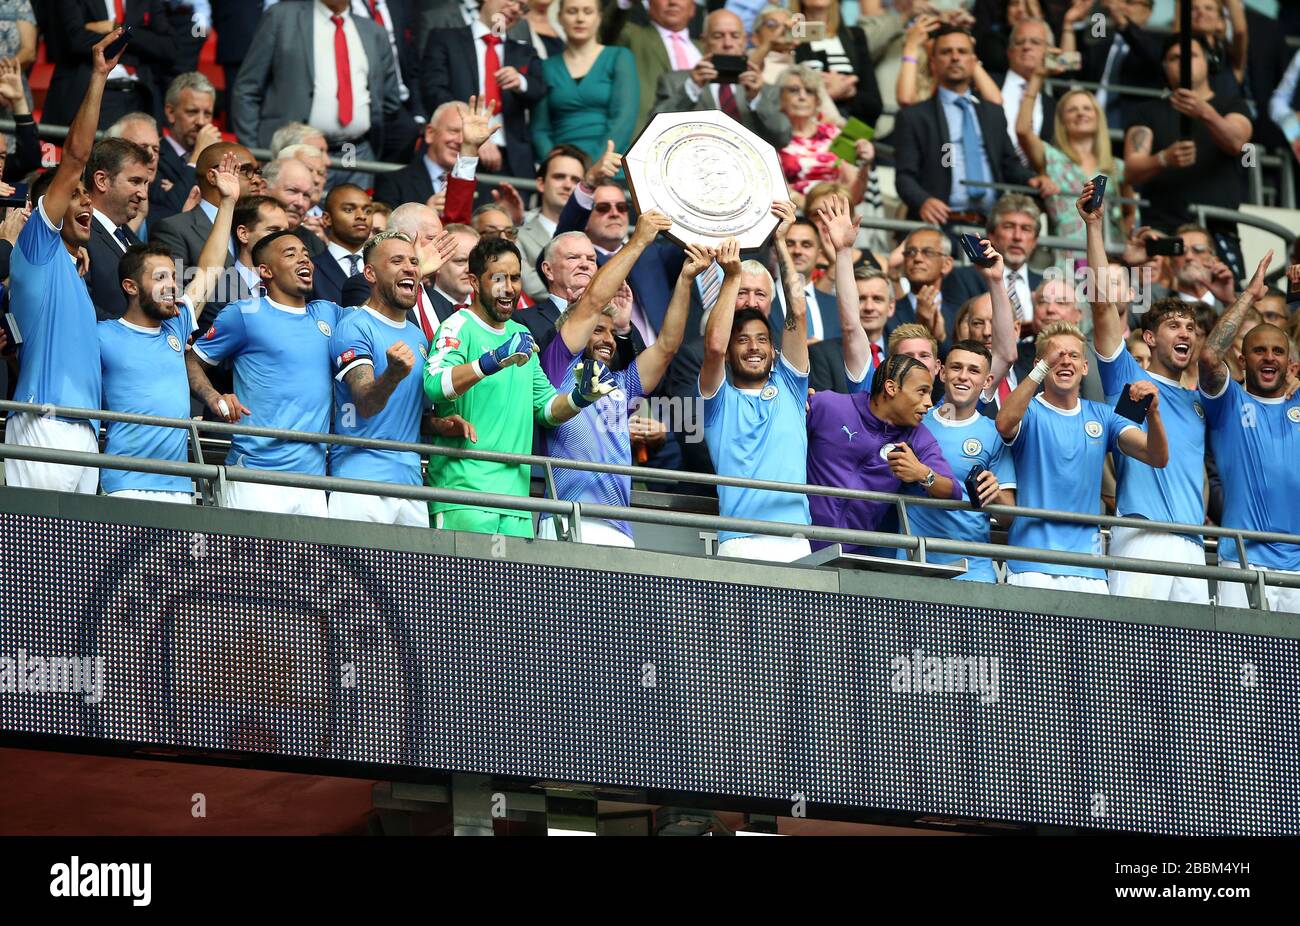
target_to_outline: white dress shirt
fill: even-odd
[[[1009,137],[1022,163],[1028,164],[1027,158],[1022,150],[1018,140],[1016,125],[1021,106],[1021,102],[1028,82],[1014,71],[1008,70],[1001,89],[1003,100],[1003,106],[1006,117]],[[1042,93],[1035,97],[1032,120],[1032,128],[1035,135],[1041,135],[1044,119]]]
[[[478,17],[469,24],[474,40],[474,47],[479,84],[477,89],[481,100],[484,96],[486,88],[486,75],[485,60],[487,45],[483,40],[484,36],[488,35],[492,32]],[[505,147],[506,140],[500,112],[493,117],[499,127],[488,140],[500,147]],[[497,47],[497,55],[501,67],[505,67],[505,49],[508,39],[504,39]],[[527,92],[527,77],[521,74],[518,92]],[[512,92],[502,89],[502,103],[506,94]]]
[[[97,209],[92,209],[93,217],[103,227],[107,230],[122,253],[125,253],[126,248],[116,236],[118,226],[113,223],[111,219]]]
[[[327,246],[327,252],[335,259],[346,278],[354,274],[351,258],[355,257],[359,259],[361,256],[360,252],[350,252],[339,244],[331,241]],[[357,263],[356,272],[360,272],[362,265],[358,259]]]
[[[343,13],[343,29],[347,44],[352,88],[352,119],[346,127],[339,123],[338,84],[334,45],[335,25],[332,20],[333,14],[321,0],[313,0],[312,34],[315,86],[308,123],[323,133],[329,142],[340,142],[364,137],[371,129],[369,78],[370,64],[351,13]]]
[[[808,340],[821,340],[825,338],[825,326],[821,315],[820,304],[817,297],[817,291],[812,282],[807,282],[805,290],[806,312],[808,325],[807,334]]]

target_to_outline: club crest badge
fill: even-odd
[[[182,352],[182,345],[179,339],[174,335],[168,335],[167,341],[170,348],[177,352]]]
[[[1094,439],[1098,438],[1102,435],[1103,429],[1101,423],[1095,420],[1091,420],[1085,423],[1085,432],[1089,437]]]
[[[965,456],[971,457],[975,457],[979,455],[983,449],[981,441],[976,438],[969,438],[963,442],[962,451]]]
[[[332,330],[329,324],[323,320],[318,320],[317,327],[324,336],[329,337],[332,335]]]
[[[1290,421],[1294,423],[1300,423],[1300,406],[1293,406],[1287,410],[1287,416]]]
[[[778,393],[777,387],[773,384],[769,383],[762,391],[760,394],[760,398],[765,401],[768,401],[774,398]]]
[[[1193,410],[1200,419],[1204,420],[1205,414],[1202,404],[1199,402],[1193,402]]]
[[[892,443],[887,443],[882,446],[879,452],[880,458],[883,460],[888,461],[889,454],[896,448],[896,444],[891,442]]]

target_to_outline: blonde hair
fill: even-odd
[[[1078,339],[1086,347],[1087,338],[1079,327],[1072,323],[1064,321],[1056,321],[1050,323],[1039,332],[1035,341],[1036,357],[1041,358],[1045,352],[1047,344],[1052,338],[1059,336],[1069,336]]]
[[[840,20],[839,3],[835,0],[831,0],[827,8],[826,31],[828,38],[836,35],[840,26]],[[802,5],[801,0],[790,0],[788,12],[793,16],[802,15]]]
[[[937,357],[938,349],[938,342],[928,327],[919,323],[909,323],[898,326],[890,335],[887,342],[886,350],[887,354],[893,355],[896,351],[898,345],[903,341],[911,339],[924,339],[929,341],[932,347],[932,351]]]
[[[1113,155],[1108,126],[1104,112],[1093,94],[1084,89],[1072,89],[1063,95],[1057,102],[1054,135],[1054,145],[1076,164],[1080,163],[1079,155],[1069,138],[1064,121],[1060,116],[1070,98],[1076,95],[1082,95],[1087,98],[1097,115],[1097,126],[1094,138],[1093,149],[1097,159],[1099,172],[1114,178],[1116,174],[1116,163]]]

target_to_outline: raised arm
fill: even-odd
[[[683,340],[687,316],[689,312],[692,291],[695,280],[715,259],[715,250],[693,244],[686,247],[686,258],[676,284],[655,343],[640,353],[635,361],[643,392],[650,393],[657,387]]]
[[[1267,290],[1265,275],[1274,253],[1270,249],[1261,261],[1249,284],[1238,296],[1231,306],[1220,318],[1205,340],[1198,359],[1200,390],[1208,395],[1218,395],[1225,385],[1228,373],[1225,360],[1247,311]]]
[[[656,209],[641,213],[630,240],[599,269],[571,309],[571,315],[559,332],[571,354],[577,354],[585,348],[602,312],[615,296],[636,262],[660,233],[671,229],[672,221]]]
[[[1046,159],[1045,144],[1033,129],[1033,120],[1034,102],[1044,86],[1044,76],[1041,69],[1035,72],[1028,81],[1022,97],[1015,127],[1019,143],[1034,170],[1042,174],[1046,169]]]
[[[991,371],[991,383],[992,395],[996,395],[996,386],[1013,366],[1018,358],[1018,326],[1014,309],[1005,285],[1005,267],[1003,259],[988,239],[981,239],[980,243],[985,257],[993,261],[992,265],[978,268],[988,288],[992,305],[993,341]]]
[[[1087,206],[1094,190],[1094,183],[1089,179],[1076,202],[1076,209],[1086,227],[1088,268],[1092,281],[1092,293],[1089,303],[1094,329],[1094,347],[1099,356],[1112,357],[1121,346],[1124,326],[1120,317],[1117,304],[1112,300],[1108,260],[1105,249],[1104,230],[1104,206],[1095,212],[1088,211]]]
[[[996,427],[1003,439],[1009,443],[1015,440],[1030,403],[1042,383],[1065,355],[1064,350],[1060,350],[1051,358],[1040,358],[1028,375],[1024,377],[1004,400],[996,418]]]
[[[1159,411],[1159,390],[1155,383],[1149,380],[1143,380],[1129,385],[1129,396],[1137,402],[1149,395],[1153,398],[1147,414],[1147,430],[1128,428],[1119,435],[1117,442],[1121,451],[1130,457],[1157,468],[1164,468],[1168,462],[1168,446],[1166,434]]]
[[[113,29],[96,44],[91,51],[93,66],[90,82],[65,140],[62,155],[56,174],[45,195],[45,213],[50,222],[61,222],[74,193],[82,178],[94,144],[102,100],[108,74],[120,59],[121,53],[109,61],[104,58],[104,49],[121,34],[122,29]]]
[[[198,271],[185,290],[185,296],[190,303],[196,322],[224,269],[228,253],[234,206],[240,191],[240,181],[238,171],[238,159],[233,152],[225,154],[215,169],[215,185],[221,197],[216,216],[199,257]]]
[[[739,287],[739,273],[740,261],[738,243],[730,238],[722,242],[715,255],[724,275],[720,293],[709,315],[705,333],[704,355],[701,366],[700,379],[701,394],[707,398],[715,395],[725,379],[726,354],[730,339]],[[778,226],[777,235],[782,234]]]
[[[771,208],[781,218],[774,238],[784,293],[786,298],[785,329],[782,335],[781,350],[783,356],[795,370],[806,375],[809,371],[806,312],[806,282],[795,266],[786,244],[786,232],[795,220],[795,207],[791,201],[776,201]]]
[[[835,284],[841,332],[842,352],[845,370],[864,374],[871,362],[870,341],[861,325],[853,261],[853,245],[858,229],[848,201],[839,196],[826,197],[816,216],[823,240],[830,242],[835,252]]]
[[[918,95],[918,61],[928,39],[928,32],[939,25],[938,17],[927,14],[922,14],[916,18],[905,34],[902,60],[896,79],[896,99],[899,107],[906,107],[919,102]]]

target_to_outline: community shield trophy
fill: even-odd
[[[679,245],[696,244],[715,247],[725,238],[736,237],[742,250],[762,247],[778,223],[770,208],[774,201],[789,198],[776,149],[721,111],[661,113],[652,119],[625,155],[622,162],[638,213],[656,208],[674,221],[666,235]]]

